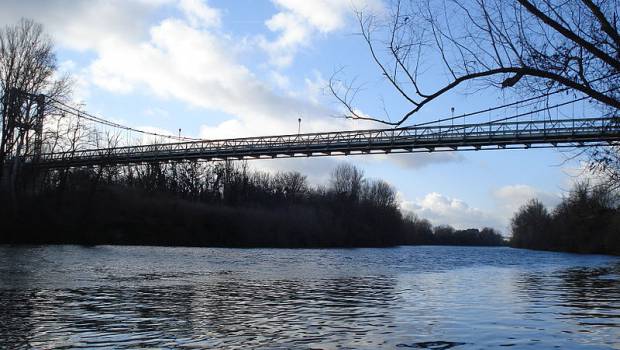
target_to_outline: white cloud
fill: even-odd
[[[383,6],[381,0],[315,0],[311,1],[303,0],[271,0],[281,10],[265,22],[268,29],[279,34],[275,40],[268,40],[264,37],[259,38],[259,45],[268,52],[271,58],[271,63],[278,67],[286,67],[292,63],[295,55],[300,48],[309,45],[315,34],[326,34],[343,28],[356,9],[379,13],[383,12]]]
[[[61,0],[34,1],[5,0],[2,4],[2,11],[0,11],[0,25],[15,24],[20,17],[30,18],[44,25],[46,31],[51,34],[55,41],[63,47],[81,51],[93,49],[121,39],[126,42],[138,42],[148,34],[147,25],[150,16],[164,1],[89,0],[79,0],[68,2]]]
[[[555,207],[560,202],[560,196],[554,193],[542,191],[527,185],[516,184],[501,187],[491,191],[492,199],[495,203],[493,210],[485,210],[471,206],[465,201],[457,198],[453,198],[436,192],[429,193],[424,196],[413,201],[405,200],[401,194],[401,209],[414,212],[421,217],[429,219],[434,225],[448,224],[460,229],[471,228],[480,228],[486,226],[493,227],[508,234],[510,220],[518,208],[532,198],[537,198],[549,208]]]
[[[160,97],[177,99],[193,106],[225,112],[234,118],[214,125],[205,120],[199,135],[207,139],[281,133],[294,133],[297,129],[297,117],[304,115],[303,128],[306,132],[347,128],[350,123],[344,120],[335,120],[328,118],[334,112],[311,101],[305,96],[282,95],[260,80],[244,65],[237,63],[234,52],[235,41],[205,28],[196,28],[181,19],[165,19],[150,28],[150,35],[148,39],[138,43],[117,41],[110,45],[101,45],[97,50],[98,56],[91,66],[93,81],[98,86],[117,93],[129,93],[139,90],[148,91]],[[273,76],[283,90],[288,84],[288,78],[277,74]]]
[[[494,215],[477,208],[472,207],[462,200],[446,196],[436,192],[429,193],[424,197],[415,201],[401,200],[401,210],[414,212],[420,217],[430,220],[433,225],[450,225],[458,229],[479,228],[486,226],[494,227],[500,229],[504,228],[502,220]]]
[[[207,2],[202,0],[180,0],[179,5],[180,8],[193,26],[198,27],[202,26],[207,27],[219,27],[221,23],[221,14],[219,10],[208,6]]]
[[[49,34],[58,47],[81,52],[95,52],[108,48],[113,48],[116,43],[130,43],[137,44],[148,35],[148,22],[151,14],[163,4],[169,3],[173,0],[139,0],[135,1],[117,0],[75,0],[68,3],[63,0],[33,1],[4,0],[0,13],[0,26],[13,25],[21,18],[28,18],[43,24],[45,32]],[[74,82],[74,101],[82,101],[91,96],[90,90],[93,80],[91,71],[80,62],[66,61],[60,63],[60,71],[71,74]],[[109,77],[107,84],[111,90],[132,91],[124,82]]]
[[[550,209],[556,206],[560,202],[560,197],[558,194],[542,191],[530,186],[521,184],[511,185],[502,187],[493,191],[493,196],[496,200],[498,204],[498,210],[510,218],[520,207],[532,199],[537,199]]]
[[[276,71],[272,71],[271,74],[271,79],[275,85],[279,88],[283,90],[288,90],[290,87],[290,79],[286,76]]]
[[[532,198],[537,198],[550,209],[560,202],[560,196],[556,194],[539,190],[530,186],[518,184],[505,186],[495,189],[491,194],[496,207],[492,210],[484,210],[471,206],[465,201],[457,198],[453,198],[436,192],[428,193],[422,198],[411,201],[405,199],[400,194],[401,210],[414,212],[420,217],[429,219],[435,225],[449,224],[459,229],[472,228],[480,228],[486,226],[493,227],[508,234],[510,220],[518,208]]]
[[[301,18],[315,29],[321,32],[327,33],[344,27],[348,17],[355,10],[361,10],[373,12],[380,12],[384,9],[381,0],[315,0],[311,1],[303,0],[271,0],[286,13],[291,13]]]
[[[259,44],[271,55],[271,63],[279,67],[284,67],[289,65],[293,62],[294,55],[300,46],[308,45],[312,29],[304,23],[303,19],[296,15],[291,13],[280,12],[268,20],[265,24],[272,32],[281,32],[281,35],[274,41],[270,42],[263,38],[260,38]]]

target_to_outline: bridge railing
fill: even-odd
[[[395,147],[406,144],[413,148],[417,144],[448,144],[457,142],[465,144],[473,140],[526,139],[537,137],[542,142],[545,138],[558,136],[601,135],[611,134],[620,136],[620,125],[615,118],[585,118],[581,119],[548,119],[542,120],[489,122],[473,124],[412,126],[412,127],[331,132],[253,137],[157,144],[99,149],[88,149],[69,152],[45,153],[40,155],[38,161],[42,163],[62,162],[71,160],[114,159],[144,157],[155,158],[164,155],[216,154],[220,153],[245,151],[252,154],[256,154],[262,151],[279,152],[317,152],[333,150],[337,151],[352,148]]]

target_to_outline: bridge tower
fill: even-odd
[[[45,112],[45,95],[33,95],[25,92],[13,87],[7,89],[4,93],[2,101],[2,137],[0,143],[0,182],[4,185],[8,185],[11,191],[14,189],[14,184],[17,177],[23,156],[31,155],[33,160],[38,160],[42,152],[43,140],[43,124]]]

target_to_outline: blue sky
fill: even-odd
[[[132,0],[18,1],[4,0],[0,25],[13,24],[20,17],[31,18],[43,24],[57,45],[57,55],[61,68],[73,75],[75,82],[75,100],[84,103],[89,112],[135,127],[176,134],[179,127],[186,137],[219,138],[297,132],[297,118],[302,117],[302,132],[358,128],[376,128],[378,124],[341,119],[342,107],[324,89],[330,76],[339,68],[344,68],[343,76],[366,83],[359,107],[365,114],[383,117],[381,97],[395,118],[409,108],[381,77],[357,31],[353,8],[381,14],[386,9],[381,0],[217,0]],[[257,161],[249,164],[268,171],[297,170],[308,175],[312,183],[323,183],[336,163],[346,161],[363,168],[367,177],[383,179],[397,187],[402,208],[428,218],[435,224],[450,224],[459,228],[493,226],[508,234],[507,226],[512,212],[534,195],[553,206],[579,174],[579,161],[565,161],[567,154],[554,150],[527,150],[345,157]],[[515,98],[510,91],[483,91],[472,95],[462,88],[428,105],[410,123],[450,116],[450,107],[461,113],[502,103]],[[427,82],[431,84],[446,76],[431,60],[427,62]]]

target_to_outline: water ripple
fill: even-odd
[[[487,248],[423,247],[385,249],[329,250],[259,250],[121,247],[80,248],[82,247],[0,247],[0,348],[21,349],[129,348],[334,349],[412,348],[416,349],[555,348],[620,349],[620,262],[614,258]]]

